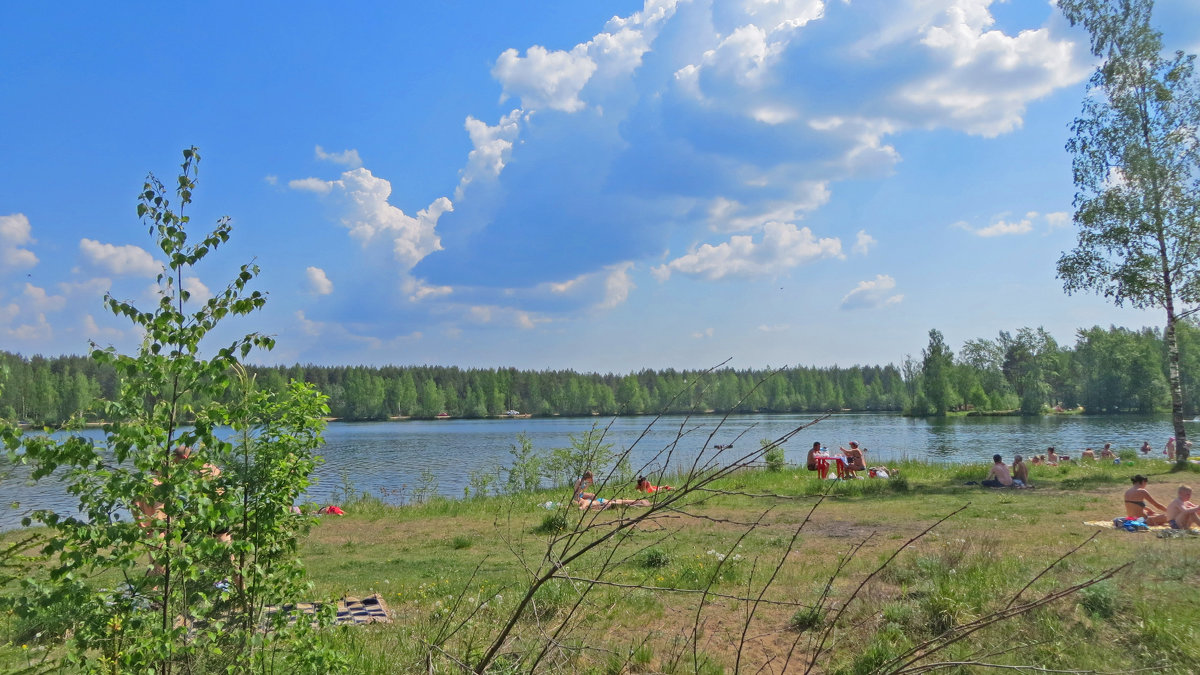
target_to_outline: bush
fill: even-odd
[[[551,535],[566,531],[569,527],[566,515],[560,512],[554,512],[546,515],[538,526],[534,527],[532,531],[536,534]]]
[[[783,470],[785,466],[785,454],[782,446],[774,446],[765,453],[764,458],[766,465],[768,471],[778,472]],[[770,445],[770,441],[762,440],[764,448]]]
[[[820,606],[799,609],[789,620],[789,627],[801,633],[821,627],[824,623],[825,619],[825,613]]]
[[[456,550],[459,550],[469,548],[473,543],[472,539],[466,536],[455,536],[451,541],[451,547]]]
[[[639,561],[640,566],[647,569],[659,569],[667,566],[672,560],[665,552],[658,548],[648,548],[641,553]]]
[[[1117,607],[1117,600],[1115,588],[1108,581],[1103,581],[1081,590],[1079,594],[1081,607],[1090,615],[1097,618],[1108,619],[1115,615]]]

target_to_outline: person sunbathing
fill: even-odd
[[[1047,465],[1054,466],[1058,464],[1060,458],[1056,453],[1055,447],[1049,447],[1045,456],[1045,461]]]
[[[1092,448],[1089,447],[1082,451],[1081,456],[1080,455],[1081,460],[1087,459],[1092,460],[1096,460],[1095,454]]]
[[[1102,449],[1100,457],[1108,460],[1115,459],[1115,454],[1111,448],[1111,444],[1106,443]]]
[[[1200,507],[1190,501],[1192,490],[1189,486],[1181,485],[1178,489],[1177,498],[1168,505],[1163,516],[1172,529],[1183,529],[1200,528]]]
[[[982,486],[991,488],[1008,487],[1012,487],[1013,481],[1008,466],[1004,464],[1001,455],[995,454],[993,457],[994,464],[992,466],[986,479],[981,482]]]
[[[1011,469],[1011,473],[1014,485],[1018,487],[1029,487],[1028,474],[1028,468],[1020,454],[1016,454]]]
[[[664,485],[658,486],[652,485],[646,477],[642,476],[637,479],[637,484],[636,488],[639,492],[643,492],[649,494],[653,494],[659,491],[668,491],[673,489],[673,486]]]
[[[585,498],[578,499],[574,502],[580,510],[603,510],[614,507],[647,507],[651,506],[650,500],[644,499],[608,499],[600,497],[594,497],[589,499]]]
[[[1131,477],[1132,486],[1124,494],[1124,503],[1127,517],[1133,519],[1142,518],[1147,525],[1159,525],[1166,524],[1169,519],[1164,513],[1157,512],[1147,506],[1148,503],[1161,511],[1168,510],[1153,498],[1146,488],[1149,480],[1141,474]]]

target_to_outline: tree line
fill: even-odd
[[[936,329],[919,358],[907,357],[898,366],[794,367],[780,369],[647,370],[626,374],[579,373],[569,370],[466,369],[442,366],[247,366],[261,390],[283,393],[290,381],[310,383],[328,397],[332,417],[348,420],[378,420],[396,416],[432,418],[444,412],[452,417],[483,418],[514,410],[529,414],[574,416],[688,412],[787,413],[836,410],[905,412],[914,415],[943,415],[957,411],[1008,411],[1034,415],[1051,407],[1084,408],[1088,413],[1153,412],[1169,407],[1166,348],[1160,330],[1093,327],[1077,331],[1075,345],[1061,346],[1046,330],[1029,328],[966,341],[956,355]],[[115,397],[120,379],[112,367],[81,356],[42,357],[0,352],[0,371],[8,372],[0,400],[0,416],[40,424],[60,424],[74,417],[94,418],[97,402]],[[1200,329],[1192,322],[1177,324],[1185,407],[1192,415],[1200,406],[1196,385],[1200,378]]]

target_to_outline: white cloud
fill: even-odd
[[[942,23],[925,28],[922,42],[943,63],[942,68],[900,90],[900,98],[932,113],[926,126],[947,126],[991,138],[1021,126],[1027,103],[1045,96],[1058,89],[1082,81],[1091,68],[1078,43],[1068,39],[1056,39],[1047,28],[1024,30],[1012,37],[999,30],[988,30],[995,22],[988,8],[993,0],[953,0],[945,10]]]
[[[870,235],[864,230],[859,230],[856,235],[856,241],[852,248],[852,252],[858,254],[867,255],[871,247],[878,243],[876,239]]]
[[[323,269],[313,266],[306,267],[306,276],[309,286],[309,292],[314,295],[330,295],[333,291],[333,285],[326,275]]]
[[[27,217],[22,212],[9,215],[0,216],[0,266],[7,268],[30,268],[38,264],[38,258],[32,251],[21,247],[36,242],[31,235],[31,226]]]
[[[99,342],[101,338],[118,339],[124,336],[124,332],[116,328],[105,326],[100,326],[91,314],[84,314],[81,324],[84,337],[87,339]]]
[[[546,108],[568,112],[575,112],[584,108],[585,104],[579,97],[580,92],[596,70],[597,64],[587,55],[587,46],[580,44],[570,51],[549,51],[541,46],[535,45],[528,48],[523,58],[516,49],[507,49],[499,57],[491,73],[504,87],[501,103],[510,96],[520,97],[522,106],[530,110]]]
[[[53,338],[54,332],[43,313],[37,313],[33,323],[20,324],[14,327],[4,326],[2,334],[11,339],[23,342],[38,343],[44,343],[49,341]]]
[[[480,178],[495,178],[499,176],[508,160],[514,143],[520,131],[519,123],[522,111],[517,108],[499,120],[496,126],[491,126],[471,116],[467,117],[464,126],[471,140],[473,148],[468,155],[467,165],[461,172],[461,178],[455,194],[456,199],[461,199],[468,184]]]
[[[586,273],[564,282],[553,282],[543,285],[549,292],[556,295],[582,297],[599,309],[612,309],[626,301],[631,291],[636,288],[630,273],[634,266],[633,262],[628,261],[614,265],[607,266],[598,272]]]
[[[39,312],[49,312],[61,310],[65,307],[66,301],[66,297],[62,295],[49,295],[45,289],[26,282],[24,286],[24,294],[29,300],[30,306],[35,310]]]
[[[841,309],[860,309],[877,308],[902,302],[904,296],[900,294],[893,294],[896,284],[894,279],[888,275],[878,274],[874,280],[860,281],[855,288],[844,297],[841,303]]]
[[[1072,222],[1071,214],[1066,212],[1053,212],[1045,214],[1048,227],[1051,230],[1068,227]]]
[[[480,306],[471,306],[466,309],[464,319],[476,324],[518,328],[528,330],[535,328],[539,325],[550,322],[550,319],[530,311],[509,307],[490,305]]]
[[[792,222],[801,218],[805,212],[815,210],[828,201],[831,195],[826,182],[807,181],[791,185],[792,199],[775,201],[760,202],[753,205],[746,205],[737,200],[717,196],[709,205],[707,216],[710,227],[714,230],[724,232],[739,232],[756,230],[770,222]]]
[[[312,178],[290,181],[289,186],[295,189],[327,194],[336,194],[344,208],[340,221],[364,247],[389,244],[395,261],[401,264],[406,272],[431,253],[443,249],[435,229],[441,214],[454,210],[451,201],[444,197],[438,198],[425,209],[418,212],[415,217],[388,203],[392,190],[390,181],[374,176],[367,168],[358,168],[344,172],[339,180],[328,181]]]
[[[356,149],[349,149],[341,152],[331,153],[325,152],[321,146],[317,145],[315,149],[315,155],[318,160],[325,161],[345,166],[352,169],[358,168],[363,165],[362,161]]]
[[[193,276],[183,278],[183,287],[190,295],[189,302],[193,302],[201,305],[211,299],[212,294],[208,287],[197,278]]]
[[[766,333],[786,331],[790,326],[786,324],[778,324],[774,325],[760,324],[757,328],[758,331]]]
[[[701,339],[710,338],[714,335],[714,330],[711,326],[700,331],[693,332],[690,336],[695,339]]]
[[[136,245],[125,245],[121,246],[103,243],[83,237],[79,244],[80,253],[92,264],[113,274],[146,277],[154,277],[163,270],[162,263],[156,261],[150,253]]]
[[[1012,221],[997,217],[992,224],[981,228],[974,228],[964,221],[958,222],[954,225],[980,237],[989,238],[1001,236],[1026,234],[1033,230],[1032,220],[1028,218],[1016,221]]]
[[[278,183],[278,176],[273,174],[269,174],[264,177],[264,181],[268,184],[275,187]]]
[[[408,297],[411,302],[418,302],[427,299],[440,297],[453,293],[453,287],[449,286],[432,286],[427,284],[421,279],[407,278],[402,286],[404,292],[408,294]]]
[[[672,272],[714,281],[726,278],[743,278],[778,274],[793,267],[822,258],[843,257],[840,238],[816,238],[808,227],[797,228],[791,223],[768,223],[763,229],[763,235],[757,242],[749,235],[734,235],[729,241],[715,246],[706,244],[660,267],[659,279],[664,279]]]
[[[288,182],[288,187],[293,190],[313,192],[319,194],[328,194],[333,189],[334,181],[326,181],[313,177],[301,179],[295,179]]]

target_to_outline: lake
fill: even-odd
[[[655,475],[668,467],[663,450],[677,440],[670,461],[670,469],[692,461],[703,447],[706,459],[715,453],[711,446],[733,444],[728,458],[738,457],[758,447],[760,439],[775,439],[814,419],[813,415],[731,415],[720,428],[721,416],[664,417],[648,430],[652,417],[596,418],[552,418],[418,421],[330,424],[325,434],[324,464],[316,470],[317,484],[308,490],[310,499],[324,503],[345,484],[395,503],[405,498],[422,483],[422,471],[435,475],[439,494],[461,498],[470,471],[492,470],[510,463],[509,451],[519,433],[526,433],[539,451],[570,445],[570,436],[587,431],[594,424],[608,427],[606,440],[620,450],[632,446],[633,467]],[[786,461],[799,464],[815,440],[833,449],[854,439],[867,449],[868,464],[882,464],[905,458],[942,462],[987,462],[997,452],[1010,462],[1012,453],[1038,454],[1051,445],[1074,457],[1085,447],[1112,443],[1115,448],[1132,449],[1149,440],[1159,458],[1172,429],[1168,416],[1112,416],[976,417],[939,420],[907,418],[896,414],[837,414],[794,436],[785,446]],[[0,461],[0,498],[3,504],[18,503],[18,507],[0,509],[0,529],[15,528],[28,510],[43,508],[69,509],[72,503],[61,484],[51,479],[36,485],[28,480],[28,468]],[[100,441],[100,430],[85,430],[83,435]]]

